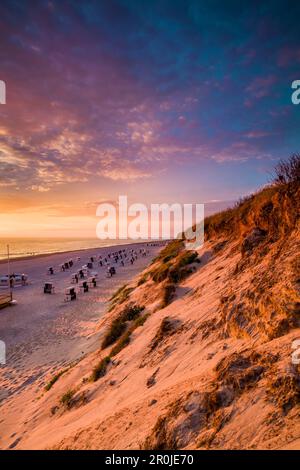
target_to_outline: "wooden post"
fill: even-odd
[[[8,275],[8,279],[9,287],[10,297],[12,301],[12,290],[10,276],[10,258],[9,245],[7,245],[7,259]]]

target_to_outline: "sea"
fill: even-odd
[[[131,240],[111,240],[89,239],[83,239],[51,238],[0,238],[0,260],[7,259],[7,246],[9,246],[10,259],[28,256],[35,256],[43,254],[47,254],[70,251],[75,251],[85,249],[89,249],[128,244],[134,242]]]

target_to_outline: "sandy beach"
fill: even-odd
[[[120,247],[108,247],[68,253],[62,253],[28,259],[16,260],[11,263],[11,272],[28,274],[29,285],[14,288],[13,297],[17,303],[0,311],[0,339],[6,343],[6,366],[0,366],[0,396],[1,404],[7,404],[11,398],[31,387],[42,390],[50,377],[62,368],[80,360],[87,354],[99,348],[101,333],[97,325],[107,306],[107,301],[115,290],[131,279],[147,265],[158,251],[159,247],[149,247],[149,253],[147,257],[139,256],[132,266],[129,261],[124,266],[117,266],[117,275],[111,278],[106,278],[106,267],[101,267],[94,263],[94,270],[98,272],[97,287],[79,295],[76,301],[70,302],[64,302],[64,292],[66,287],[70,286],[71,273],[75,272],[93,256],[101,254],[104,258],[109,252],[115,251]],[[50,295],[44,295],[43,290],[44,281],[52,281],[55,286],[55,293]],[[59,267],[62,263],[70,258],[74,259],[74,267],[64,272],[59,271]],[[135,247],[138,251],[144,245],[136,244],[123,246],[128,250]],[[49,266],[54,266],[55,273],[52,277],[46,273]],[[4,266],[0,266],[5,274]]]

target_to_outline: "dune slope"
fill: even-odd
[[[24,400],[24,415],[18,431],[22,438],[15,448],[95,449],[259,449],[299,448],[300,430],[300,366],[292,363],[292,342],[300,337],[300,268],[299,186],[278,186],[265,189],[234,208],[208,218],[205,223],[206,239],[204,246],[195,253],[186,252],[181,241],[172,242],[141,275],[115,294],[110,307],[98,326],[103,333],[99,351],[88,356],[61,376],[48,391],[29,391],[18,398]]]

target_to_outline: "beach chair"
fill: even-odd
[[[71,301],[76,300],[77,296],[76,292],[75,287],[69,287],[65,289],[65,301]]]
[[[82,281],[79,286],[80,292],[81,292],[85,293],[89,291],[89,289],[88,282],[86,281]]]
[[[81,270],[79,270],[77,274],[78,274],[79,279],[83,279],[84,277],[84,272],[81,268]]]
[[[87,265],[83,265],[81,269],[84,275],[84,277],[87,277],[88,276],[90,271],[89,272],[89,267],[88,269]]]
[[[111,270],[110,272],[110,267],[108,267],[106,271],[106,277],[108,278],[112,277]]]
[[[51,294],[55,292],[55,289],[53,283],[47,282],[44,285],[44,294]]]
[[[95,277],[91,277],[88,279],[88,283],[90,287],[94,287],[94,289],[97,285],[96,279]]]
[[[111,267],[113,266],[107,268],[106,277],[111,277],[116,274],[116,270],[115,267]]]
[[[71,282],[72,284],[76,284],[78,283],[78,279],[79,277],[77,273],[73,273],[71,277]]]

